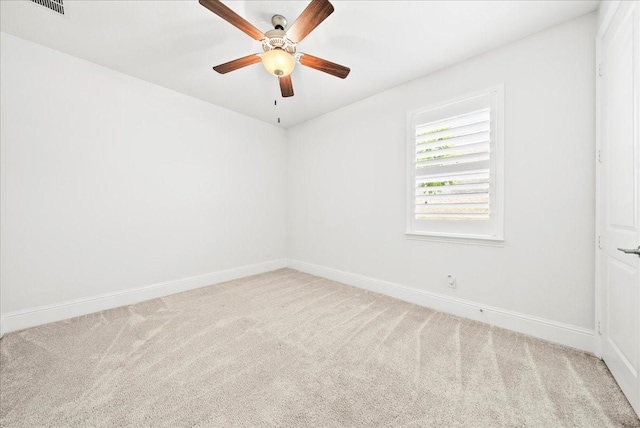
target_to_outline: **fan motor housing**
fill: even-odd
[[[264,52],[279,48],[293,55],[296,51],[296,44],[287,38],[284,30],[276,29],[265,32],[265,39],[262,41],[262,45]]]

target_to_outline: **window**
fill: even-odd
[[[433,107],[419,110],[409,114],[407,221],[407,233],[408,237],[441,238],[459,240],[503,241],[503,224],[502,111],[503,87],[499,86]]]

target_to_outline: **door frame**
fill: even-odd
[[[603,143],[601,135],[602,129],[602,114],[601,110],[602,98],[601,72],[602,44],[602,40],[622,3],[622,0],[609,1],[610,5],[603,18],[597,30],[596,39],[595,83],[596,90],[595,101],[596,112],[595,131],[596,150],[595,153],[595,199],[596,203],[595,218],[595,300],[594,353],[598,358],[602,358],[602,337],[600,328],[603,310],[601,306],[605,303],[602,294],[604,288],[602,276],[602,264],[603,260],[602,253],[601,237],[603,233],[603,229],[602,224],[604,216],[604,207],[602,201],[601,178],[601,159],[600,155]],[[605,3],[601,3],[601,7]]]

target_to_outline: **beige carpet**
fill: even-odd
[[[277,271],[10,334],[1,339],[0,402],[1,427],[120,427],[124,426],[189,427],[283,426],[288,427],[609,427],[640,427],[640,423],[602,362],[592,356],[501,329],[441,313],[284,268]]]

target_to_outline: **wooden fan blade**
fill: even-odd
[[[293,87],[292,84],[291,75],[288,75],[283,77],[279,77],[279,81],[282,97],[290,97],[294,95]]]
[[[308,54],[302,54],[299,60],[301,64],[315,69],[335,76],[343,79],[347,77],[350,72],[349,68]]]
[[[261,61],[261,57],[257,54],[253,54],[237,59],[233,60],[223,64],[218,65],[212,68],[216,71],[221,74],[225,74],[232,71],[251,65],[257,63]]]
[[[312,0],[311,2],[286,32],[288,38],[292,41],[296,43],[301,41],[334,11],[334,8],[328,0]]]
[[[265,38],[264,34],[254,26],[218,0],[199,0],[199,3],[217,15],[242,31],[254,39],[259,41]]]

